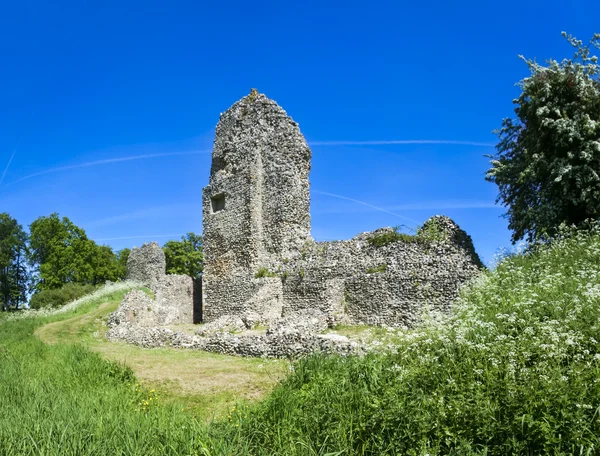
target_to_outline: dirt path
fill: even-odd
[[[138,379],[161,392],[165,400],[183,400],[189,408],[196,409],[208,419],[214,414],[220,415],[236,402],[261,398],[289,371],[289,364],[285,361],[235,357],[199,351],[164,348],[156,349],[143,349],[129,344],[109,342],[104,337],[107,316],[118,307],[118,302],[106,302],[83,315],[47,324],[36,329],[36,336],[48,344],[79,343],[100,354],[107,359],[119,361],[132,368]]]

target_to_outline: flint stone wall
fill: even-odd
[[[122,315],[113,314],[109,322],[109,329],[106,335],[109,340],[125,342],[146,348],[168,347],[202,350],[238,356],[249,356],[273,358],[295,358],[315,352],[333,353],[345,355],[350,354],[363,354],[373,350],[382,348],[380,343],[367,344],[351,341],[346,337],[333,334],[317,334],[316,331],[324,330],[323,317],[312,312],[302,315],[294,315],[284,319],[280,319],[267,330],[260,333],[249,332],[239,335],[228,332],[247,329],[247,324],[237,317],[223,317],[200,328],[197,336],[163,327],[141,325],[127,318],[127,312],[134,311],[128,307]],[[144,301],[136,296],[139,301]]]
[[[267,323],[279,317],[307,310],[320,311],[330,323],[341,322],[409,326],[414,324],[423,306],[445,309],[456,296],[461,285],[478,272],[481,265],[469,237],[448,218],[435,216],[426,225],[438,224],[446,234],[444,239],[426,243],[395,242],[378,248],[370,244],[368,238],[387,232],[364,233],[348,241],[315,243],[310,236],[310,206],[309,183],[311,152],[296,123],[273,101],[254,90],[221,115],[216,131],[210,180],[203,192],[204,245],[203,304],[203,321],[211,322],[229,314],[244,319]],[[262,268],[277,277],[257,279]],[[367,272],[383,265],[383,272]]]
[[[253,313],[280,314],[280,286],[254,280],[256,273],[260,267],[273,268],[285,258],[296,254],[305,242],[310,240],[309,184],[308,179],[311,163],[311,152],[297,125],[277,103],[254,91],[222,114],[217,126],[209,185],[203,191],[204,254],[203,289],[203,321],[211,321],[225,314]],[[272,288],[273,298],[265,298],[267,290]],[[273,308],[266,309],[265,304],[270,300]]]
[[[309,308],[316,308],[327,314],[332,322],[341,319],[346,323],[412,327],[416,323],[424,307],[435,310],[448,310],[450,304],[456,297],[460,287],[478,273],[482,265],[474,251],[470,237],[447,217],[434,216],[424,226],[435,224],[441,238],[431,241],[418,241],[418,237],[408,241],[399,240],[382,246],[374,246],[369,240],[392,230],[383,229],[370,233],[364,233],[348,241],[316,243],[306,248],[301,257],[287,263],[282,268],[284,299],[283,315]]]
[[[165,276],[166,266],[166,261],[164,252],[156,242],[144,244],[141,248],[134,247],[130,253],[127,263],[127,271],[126,278],[150,286]]]
[[[154,295],[154,299],[138,289],[127,294],[118,310],[113,315],[114,325],[125,322],[146,327],[156,325],[164,325],[195,322],[195,313],[198,314],[198,301],[193,298],[200,288],[190,276],[166,274],[166,259],[163,251],[155,241],[132,250],[127,263],[127,278],[147,286]]]

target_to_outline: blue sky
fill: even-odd
[[[90,237],[115,248],[130,247],[155,239],[162,243],[190,231],[202,232],[201,191],[208,181],[213,134],[220,113],[254,87],[279,103],[299,124],[313,150],[312,191],[313,236],[318,240],[344,239],[366,230],[401,224],[415,226],[435,214],[447,214],[472,236],[478,251],[487,263],[498,248],[511,244],[503,208],[494,205],[497,188],[483,179],[489,164],[483,154],[492,152],[496,138],[492,133],[504,117],[512,115],[512,100],[519,93],[514,84],[527,75],[527,66],[516,57],[520,54],[540,60],[570,56],[572,51],[559,34],[564,30],[586,40],[599,29],[600,3],[592,0],[475,2],[325,1],[277,2],[92,1],[4,2],[0,5],[0,172],[5,173],[0,186],[0,208],[27,225],[39,216],[57,212],[84,228]],[[481,145],[425,143],[384,144],[380,141],[467,141]]]

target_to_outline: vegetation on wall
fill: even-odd
[[[416,234],[409,234],[401,232],[402,226],[394,226],[391,230],[387,230],[377,233],[370,237],[368,241],[370,245],[377,247],[385,246],[395,242],[408,243],[406,244],[414,243],[425,244],[442,241],[446,239],[447,235],[435,220],[431,220],[417,229]]]

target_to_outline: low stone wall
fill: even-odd
[[[192,335],[157,326],[148,327],[140,324],[142,320],[127,318],[132,309],[124,308],[121,314],[111,317],[106,337],[113,341],[122,341],[146,348],[167,347],[201,350],[231,355],[276,358],[295,358],[315,352],[346,354],[362,354],[372,350],[375,346],[354,342],[343,336],[332,334],[319,334],[314,331],[322,328],[322,318],[310,320],[299,320],[297,316],[279,321],[266,331],[261,332],[238,334],[226,332],[245,328],[245,324],[238,317],[225,317],[216,322],[214,328],[220,327],[226,331],[204,332],[199,335]]]

